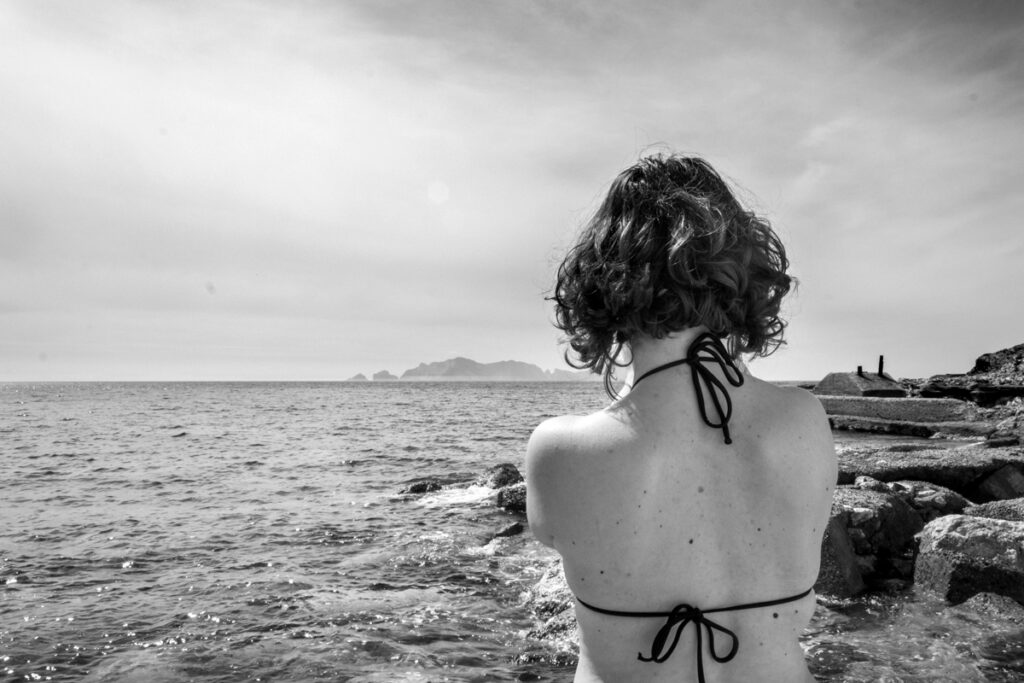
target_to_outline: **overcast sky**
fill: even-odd
[[[751,368],[766,379],[815,379],[832,370],[874,366],[882,353],[891,374],[907,377],[968,370],[980,353],[1024,342],[1024,193],[1024,2],[609,2],[573,1],[99,2],[7,0],[0,5],[0,380],[339,379],[463,355],[484,362],[512,359],[564,368],[547,294],[558,259],[616,174],[648,150],[673,150],[705,156],[772,222],[787,245],[800,288],[787,305],[789,345]]]

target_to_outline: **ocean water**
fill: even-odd
[[[0,385],[0,681],[571,681],[560,645],[531,640],[526,633],[536,625],[522,598],[555,556],[527,534],[495,540],[494,533],[516,519],[493,505],[493,491],[473,482],[490,466],[503,462],[521,463],[526,440],[535,425],[549,415],[591,412],[606,403],[599,384],[395,383],[97,383]],[[1024,681],[1024,629],[1008,620],[972,615],[907,594],[820,605],[803,643],[816,676],[822,681]],[[401,495],[401,488],[429,476],[446,482],[444,489],[424,496]]]

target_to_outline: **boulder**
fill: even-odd
[[[511,512],[526,514],[526,496],[527,494],[525,482],[520,482],[515,484],[499,489],[497,496],[497,506]]]
[[[491,488],[498,489],[524,481],[523,476],[515,465],[510,463],[501,463],[488,469],[487,473],[477,481],[477,484]]]
[[[977,517],[981,517],[1011,521],[1024,522],[1024,497],[1007,500],[999,500],[972,506],[964,510],[964,514]]]
[[[961,513],[970,503],[965,497],[950,489],[929,482],[905,480],[893,482],[882,482],[867,476],[860,476],[855,479],[854,488],[895,494],[909,504],[925,523],[940,516]]]
[[[964,515],[946,515],[930,522],[920,534],[920,547],[914,574],[915,585],[918,589],[938,594],[950,604],[959,604],[978,593],[988,592],[1006,596],[1024,605],[1024,523]]]
[[[914,537],[923,527],[923,520],[901,496],[891,492],[841,486],[836,489],[833,502],[831,519],[845,526],[863,578],[869,582],[875,583],[894,578],[909,578],[913,572]]]

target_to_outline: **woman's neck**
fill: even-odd
[[[632,368],[634,377],[641,376],[646,372],[660,365],[684,358],[692,342],[699,336],[708,331],[706,327],[702,326],[681,330],[659,339],[644,336],[632,340],[630,347],[632,355]]]
[[[709,331],[705,326],[699,326],[678,331],[660,339],[648,337],[640,337],[632,341],[630,348],[632,356],[629,378],[639,377],[651,370],[661,365],[685,358],[691,345],[697,337]],[[745,366],[739,357],[734,360],[739,367],[745,372]]]

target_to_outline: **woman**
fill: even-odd
[[[606,409],[585,417],[569,416],[546,420],[533,433],[527,453],[528,517],[534,535],[560,552],[568,584],[575,596],[581,643],[575,681],[813,682],[797,639],[812,616],[821,545],[837,473],[831,433],[819,401],[803,390],[775,386],[749,375],[738,354],[768,355],[782,343],[781,301],[792,285],[784,248],[766,221],[745,210],[712,167],[700,158],[654,155],[623,171],[559,268],[554,297],[557,321],[583,366],[603,374],[612,399],[611,374],[627,350],[633,386]]]

